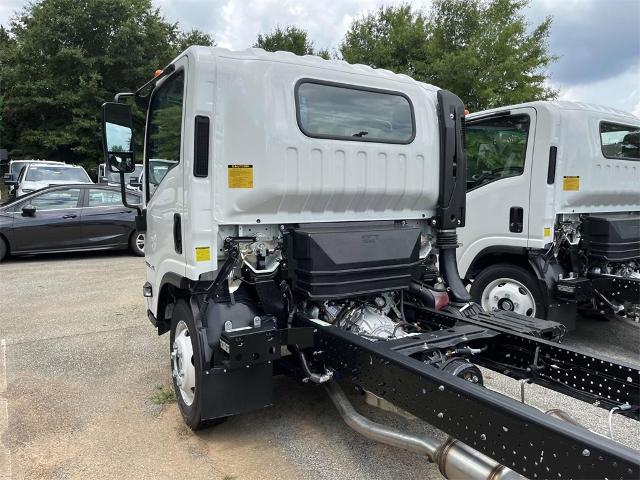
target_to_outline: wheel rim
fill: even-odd
[[[179,321],[176,327],[174,340],[171,351],[172,369],[172,375],[180,392],[183,402],[190,407],[194,400],[196,387],[195,386],[196,372],[195,370],[193,350],[190,334],[187,326],[184,321]]]
[[[145,244],[145,235],[142,233],[138,233],[135,239],[135,243],[137,248],[142,252],[144,252]]]
[[[507,311],[511,311],[525,316],[534,317],[536,313],[536,308],[534,296],[526,286],[516,280],[508,278],[499,278],[489,283],[485,288],[482,295],[481,304],[485,311],[495,311],[500,310]]]

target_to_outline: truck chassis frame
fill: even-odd
[[[640,400],[640,371],[634,367],[589,355],[551,341],[499,326],[500,320],[491,320],[496,316],[480,314],[468,319],[407,304],[408,309],[416,309],[420,322],[438,328],[424,338],[405,338],[376,342],[296,313],[294,324],[315,328],[315,357],[321,360],[326,368],[335,372],[337,377],[346,379],[405,410],[528,478],[637,478],[640,474],[640,459],[635,451],[577,425],[546,415],[537,409],[457,377],[412,357],[422,343],[448,341],[455,345],[455,339],[438,338],[438,331],[469,338],[480,329],[492,331],[492,348],[474,357],[475,363],[525,381],[532,382],[608,409],[626,404],[631,406],[624,414],[637,419]],[[589,392],[587,386],[593,382],[599,384]],[[615,397],[609,392],[619,390]]]

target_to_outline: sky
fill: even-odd
[[[559,90],[559,99],[601,104],[629,111],[640,117],[640,0],[532,0],[524,13],[533,27],[549,15],[554,18],[549,41],[550,52],[561,58],[549,68],[551,86]],[[397,5],[408,0],[152,0],[167,19],[178,23],[182,30],[197,28],[213,35],[219,46],[235,49],[241,49],[251,46],[259,33],[268,33],[278,26],[294,25],[307,30],[316,47],[333,50],[338,47],[352,20],[382,5]],[[0,24],[7,25],[14,11],[26,5],[26,0],[0,0]],[[413,0],[408,2],[416,9],[428,10],[431,0]]]

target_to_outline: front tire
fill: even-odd
[[[470,293],[474,301],[480,304],[485,311],[512,311],[522,315],[544,319],[546,315],[546,309],[537,279],[532,273],[522,267],[506,264],[497,264],[484,269],[476,277],[471,286]]]
[[[209,420],[203,420],[202,415],[203,405],[206,400],[202,386],[204,367],[204,360],[192,310],[184,300],[178,300],[173,310],[170,335],[170,347],[171,369],[176,400],[185,423],[194,431],[220,423],[225,419]]]

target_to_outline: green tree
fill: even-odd
[[[43,0],[30,4],[12,19],[8,34],[11,43],[0,41],[0,137],[13,158],[24,157],[48,158],[91,166],[101,161],[100,105],[113,98],[114,93],[134,90],[148,80],[156,69],[164,67],[186,42],[204,37],[191,33],[181,36],[175,24],[167,22],[149,0]],[[141,144],[139,134],[136,143]]]
[[[261,48],[267,51],[273,52],[278,51],[288,51],[300,55],[317,55],[328,60],[329,54],[328,49],[322,49],[316,50],[312,41],[310,40],[306,31],[295,26],[287,26],[284,29],[278,26],[269,34],[259,34],[253,47]]]
[[[547,74],[546,69],[557,58],[548,52],[547,42],[551,25],[550,17],[531,29],[521,11],[528,5],[528,0],[435,0],[428,15],[413,11],[409,5],[381,8],[354,21],[339,48],[342,58],[353,63],[362,63],[410,75],[414,78],[452,91],[462,98],[469,109],[473,111],[526,101],[555,98],[557,93],[546,85]]]
[[[178,53],[193,45],[204,46],[215,46],[216,44],[213,38],[213,36],[205,32],[196,29],[192,29],[191,31],[184,33],[180,33],[177,38],[177,49]]]
[[[423,14],[413,11],[410,5],[402,5],[395,7],[380,7],[377,11],[366,14],[352,22],[339,48],[340,53],[343,59],[350,63],[359,63],[390,70],[399,73],[415,76],[414,63],[424,61],[427,35],[427,22]]]

